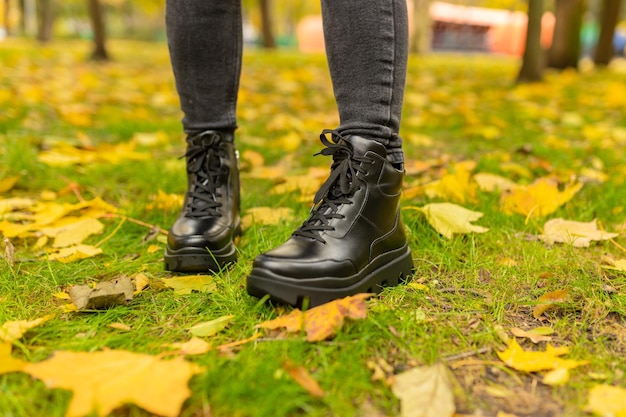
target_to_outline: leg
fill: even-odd
[[[333,157],[330,176],[315,197],[311,215],[283,245],[257,257],[247,281],[248,292],[258,298],[270,293],[272,300],[300,306],[307,297],[311,307],[339,298],[363,292],[379,292],[384,285],[395,285],[408,277],[413,269],[411,254],[400,215],[399,202],[403,178],[401,142],[398,134],[407,60],[407,17],[405,0],[322,0],[328,60],[341,121],[337,129],[322,132],[321,140],[327,147],[320,153]]]
[[[239,180],[234,145],[235,115],[242,54],[241,9],[239,0],[167,0],[166,18],[168,42],[173,70],[184,116],[183,127],[188,136],[186,157],[188,187],[182,212],[169,231],[165,257],[165,268],[172,271],[185,272],[218,271],[227,264],[236,261],[237,255],[233,240],[240,230],[239,201]]]

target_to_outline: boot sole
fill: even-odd
[[[230,264],[236,262],[238,257],[235,244],[231,243],[218,250],[211,250],[195,247],[187,247],[177,250],[173,250],[167,247],[164,255],[165,269],[174,272],[219,272]]]
[[[368,271],[366,268],[354,277],[341,278],[351,282],[356,279],[355,283],[349,286],[340,288],[324,288],[299,285],[298,280],[293,278],[278,276],[266,270],[253,269],[247,280],[247,290],[250,295],[261,298],[269,294],[271,301],[296,307],[302,307],[304,300],[308,298],[308,307],[315,307],[331,301],[360,293],[380,293],[385,286],[395,286],[409,281],[414,269],[410,248],[406,246],[401,254],[373,271]],[[327,280],[328,276],[322,279]]]

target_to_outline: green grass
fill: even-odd
[[[371,303],[367,320],[347,323],[333,340],[311,344],[296,336],[277,340],[266,338],[239,348],[230,356],[213,352],[188,359],[207,369],[191,381],[192,396],[184,405],[182,416],[397,415],[400,404],[386,384],[373,380],[368,362],[383,359],[399,371],[480,349],[492,349],[471,358],[496,362],[495,351],[505,348],[493,326],[531,328],[542,324],[531,316],[537,298],[549,291],[570,288],[569,301],[547,313],[544,323],[555,330],[553,344],[572,346],[570,358],[590,361],[590,365],[576,369],[565,387],[545,387],[539,375],[526,375],[498,365],[465,366],[453,370],[460,388],[457,397],[458,412],[494,416],[501,410],[521,416],[582,416],[588,389],[598,383],[626,386],[626,274],[600,269],[601,256],[626,257],[612,242],[600,242],[585,250],[559,245],[549,247],[532,238],[546,219],[525,223],[523,216],[503,214],[499,209],[499,196],[480,192],[477,201],[466,206],[486,214],[478,223],[491,229],[488,233],[444,239],[415,210],[404,211],[416,268],[414,280],[427,286],[429,291],[404,286],[387,289]],[[0,178],[21,174],[17,187],[5,196],[38,196],[42,190],[60,191],[73,181],[86,199],[100,196],[130,217],[167,229],[177,215],[177,209],[151,210],[146,208],[158,191],[183,194],[185,185],[180,117],[165,45],[124,42],[112,42],[113,63],[86,63],[89,44],[64,42],[43,47],[20,40],[0,43]],[[519,62],[506,58],[459,55],[434,55],[410,60],[402,133],[408,162],[449,156],[450,161],[476,160],[478,172],[497,172],[523,184],[550,174],[566,180],[599,163],[609,178],[605,183],[588,183],[575,198],[550,216],[588,222],[597,217],[609,232],[625,225],[626,97],[615,90],[626,86],[626,74],[615,70],[584,73],[548,73],[544,85],[516,87],[512,84]],[[30,332],[14,345],[13,355],[29,361],[44,360],[57,350],[94,351],[107,348],[154,354],[164,351],[163,344],[187,340],[190,325],[225,315],[236,315],[232,325],[211,340],[216,345],[250,337],[256,332],[255,325],[289,310],[262,303],[246,295],[245,279],[255,255],[283,242],[306,215],[308,207],[289,196],[270,195],[272,180],[256,179],[242,173],[242,208],[291,206],[299,218],[276,225],[253,225],[240,240],[240,263],[216,276],[217,290],[210,294],[174,295],[171,291],[150,289],[137,296],[130,305],[93,313],[64,313]],[[290,173],[301,173],[307,166],[325,166],[329,161],[311,156],[320,149],[318,133],[338,123],[324,58],[288,52],[265,53],[250,50],[245,56],[240,105],[239,151],[253,150],[262,154],[268,167],[286,157],[283,138],[294,129],[303,140],[292,154]],[[155,278],[171,276],[163,271],[162,250],[151,254],[143,240],[149,229],[127,221],[102,247],[105,254],[68,265],[39,259],[31,241],[15,239],[18,261],[11,269],[0,259],[0,323],[58,313],[62,302],[52,296],[67,287],[142,271]],[[37,153],[56,137],[72,141],[85,134],[94,144],[126,142],[137,132],[158,132],[168,136],[165,143],[140,149],[152,156],[149,160],[55,168],[37,161]],[[0,416],[63,416],[71,394],[47,388],[23,373],[0,375]],[[328,395],[314,400],[288,376],[281,366],[287,359],[308,369]],[[60,117],[69,103],[90,116],[87,124]],[[503,161],[513,161],[531,172],[530,179],[501,169]],[[130,404],[114,412],[120,416],[145,416],[150,414]],[[493,385],[507,387],[516,395],[500,399],[484,389]],[[435,168],[424,175],[406,178],[410,186],[440,175]],[[104,234],[88,240],[93,244],[113,232],[120,219],[109,219]],[[417,207],[432,201],[420,195],[403,203]],[[127,333],[107,326],[120,321],[133,329]],[[479,133],[486,127],[498,129],[489,140]],[[433,139],[427,147],[413,138],[419,134]],[[77,202],[71,192],[59,198],[63,201]],[[502,259],[514,259],[515,266],[504,266]],[[625,247],[624,231],[615,242]]]

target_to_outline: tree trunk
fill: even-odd
[[[541,27],[543,12],[543,0],[528,0],[528,15],[527,32],[522,64],[517,80],[518,83],[537,82],[542,80],[543,64],[543,50],[541,46]]]
[[[577,68],[580,54],[580,32],[583,12],[585,4],[584,0],[556,0],[555,15],[556,19],[552,46],[549,52],[548,61],[548,66],[555,69]]]
[[[411,53],[420,54],[430,51],[432,39],[432,23],[429,12],[430,5],[433,0],[414,0],[413,11],[413,32],[410,45]]]
[[[601,66],[607,66],[613,56],[613,39],[617,22],[619,16],[621,4],[621,0],[604,0],[600,16],[600,32],[594,56],[594,64]]]
[[[37,23],[36,8],[36,4],[35,0],[21,0],[22,14],[22,29],[25,35],[31,37],[35,37],[37,34]]]
[[[37,38],[39,41],[44,43],[50,41],[52,37],[53,24],[54,20],[54,8],[52,0],[38,0],[38,31]]]
[[[99,60],[108,60],[109,56],[106,47],[106,35],[104,14],[102,6],[99,0],[88,0],[88,4],[89,12],[92,24],[92,28],[94,36],[94,50],[90,59]]]
[[[273,32],[272,18],[271,5],[271,0],[259,0],[260,12],[261,16],[262,36],[262,44],[264,48],[275,48],[276,44]]]

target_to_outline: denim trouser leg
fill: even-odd
[[[406,5],[406,0],[322,0],[322,8],[326,49],[334,90],[340,117],[340,125],[338,129],[342,134],[353,134],[378,140],[388,147],[393,162],[402,162],[401,140],[398,135],[403,101],[408,53],[408,19]]]
[[[166,24],[169,50],[178,93],[184,115],[183,126],[186,133],[196,133],[204,130],[221,129],[229,130],[236,128],[236,107],[241,66],[242,38],[241,0],[166,0]]]

